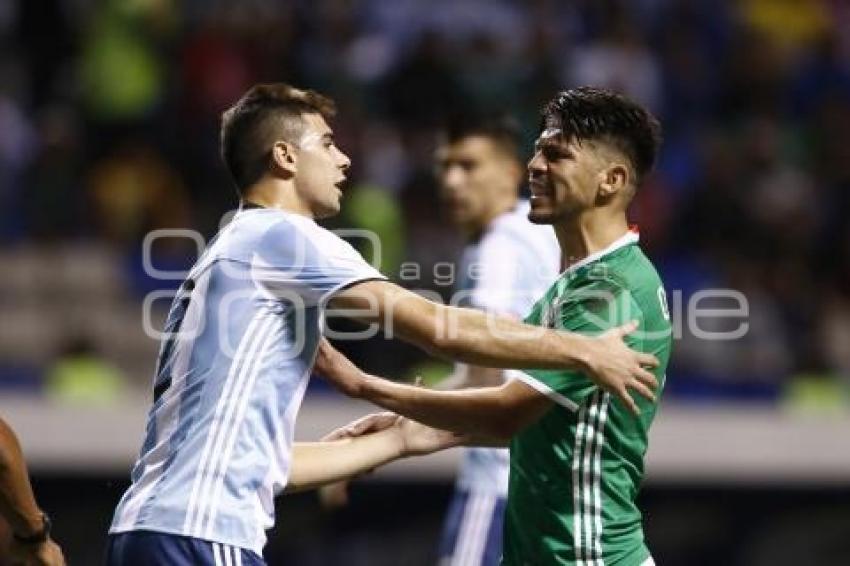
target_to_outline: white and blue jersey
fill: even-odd
[[[149,413],[143,446],[132,472],[132,484],[117,506],[110,533],[142,530],[176,534],[261,552],[266,542],[265,530],[274,525],[274,496],[285,487],[290,469],[295,419],[305,391],[321,333],[323,309],[333,293],[358,281],[384,278],[348,244],[308,218],[274,209],[253,208],[239,211],[198,260],[173,301],[167,321],[154,383],[154,403]]]
[[[459,282],[458,291],[466,294],[463,305],[521,320],[527,315],[538,298],[543,295],[558,275],[560,260],[560,249],[552,227],[532,224],[528,219],[529,207],[528,201],[520,201],[514,209],[494,219],[480,238],[464,249],[459,270],[464,276]],[[509,453],[507,449],[469,448],[465,450],[458,479],[458,488],[507,496],[509,465]],[[464,364],[456,364],[456,371],[465,371]]]
[[[529,204],[521,200],[513,210],[494,219],[480,238],[464,248],[459,271],[463,275],[456,290],[462,297],[459,304],[522,320],[539,297],[543,295],[558,275],[560,260],[560,249],[552,227],[535,225],[528,220]],[[508,488],[510,458],[508,449],[488,448],[466,448],[464,452],[453,498],[446,516],[438,550],[440,566],[495,566],[501,560],[503,517]],[[456,364],[455,373],[468,371],[464,364]]]

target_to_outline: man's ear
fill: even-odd
[[[630,175],[629,168],[622,163],[614,162],[599,173],[599,195],[604,198],[610,198],[624,191],[630,182]]]
[[[297,157],[294,146],[288,142],[284,141],[278,141],[274,143],[271,152],[271,159],[270,166],[279,173],[288,177],[295,174],[297,167]]]

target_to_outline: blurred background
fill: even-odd
[[[98,564],[113,507],[124,488],[140,441],[158,344],[143,333],[143,303],[152,291],[173,291],[180,279],[151,278],[143,268],[143,240],[153,229],[192,228],[208,241],[237,197],[218,156],[219,114],[255,82],[284,81],[325,93],[341,108],[334,125],[340,147],[354,160],[342,213],[328,227],[366,228],[380,235],[382,271],[406,286],[450,295],[437,263],[456,260],[462,242],[441,216],[431,166],[436,132],[448,110],[508,110],[520,120],[529,154],[542,104],[561,88],[590,84],[618,88],[651,108],[662,120],[666,138],[656,171],[638,194],[633,212],[644,248],[661,270],[679,329],[662,407],[650,446],[648,483],[642,497],[648,540],[658,564],[850,564],[850,174],[850,4],[842,0],[289,0],[0,0],[0,412],[18,429],[29,458],[40,503],[54,516],[55,532],[72,564]],[[350,507],[333,515],[321,511],[312,494],[282,499],[266,557],[270,564],[431,564],[457,457],[450,454],[394,468],[354,487]],[[691,330],[686,308],[705,289],[735,289],[748,300],[747,333],[736,340],[706,340]],[[377,339],[343,346],[355,360],[376,372],[406,380],[416,373],[438,376],[449,368],[398,342]],[[301,412],[299,436],[312,439],[364,411],[315,383]],[[152,262],[159,270],[184,271],[198,255],[191,238],[160,238],[152,248]],[[168,296],[145,306],[156,326],[169,305]],[[742,323],[732,318],[701,326],[713,332]],[[419,264],[419,275],[402,277],[405,261]],[[702,306],[733,308],[721,299]]]

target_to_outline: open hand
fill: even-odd
[[[325,435],[321,440],[328,441],[351,438],[378,431],[394,426],[401,417],[394,412],[385,411],[366,415]]]
[[[469,439],[468,435],[433,428],[407,418],[400,417],[395,425],[398,429],[402,439],[403,453],[406,456],[424,455],[463,444]]]
[[[394,426],[401,417],[391,412],[381,412],[367,415],[332,431],[323,437],[321,441],[331,441],[355,437],[382,430]],[[348,489],[350,481],[345,480],[323,486],[318,489],[319,500],[324,509],[336,509],[346,506],[349,500]]]
[[[377,432],[388,429],[397,434],[403,455],[408,456],[428,454],[443,449],[459,445],[468,438],[464,435],[430,427],[390,412],[381,412],[367,415],[333,431],[324,437],[321,441],[329,441],[360,436]]]
[[[584,369],[592,380],[605,390],[619,398],[635,415],[639,414],[639,409],[629,390],[633,390],[654,403],[656,398],[653,392],[659,386],[656,378],[647,368],[656,368],[659,362],[655,356],[630,349],[622,340],[625,336],[637,329],[637,321],[632,322],[610,330],[596,337],[588,339],[587,356]]]

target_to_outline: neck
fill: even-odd
[[[581,213],[553,226],[562,252],[562,268],[565,269],[593,254],[605,249],[628,232],[628,225],[624,212],[613,214],[607,211],[597,209]]]
[[[513,209],[517,204],[518,200],[515,195],[508,198],[498,200],[480,217],[476,223],[460,227],[464,237],[468,241],[474,240],[485,231],[492,222],[497,218]]]
[[[311,218],[315,218],[312,212],[298,197],[293,182],[285,180],[263,178],[244,191],[242,201],[252,203],[270,209],[277,209]]]

